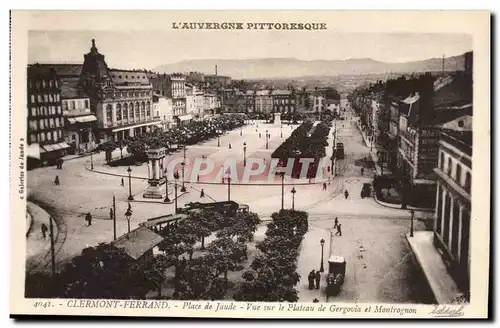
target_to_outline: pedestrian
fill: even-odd
[[[111,207],[109,212],[110,220],[113,220],[114,216],[113,214],[113,210]]]
[[[320,285],[321,277],[320,271],[316,271],[315,278],[316,285],[316,289],[320,289]]]
[[[338,217],[335,217],[334,224],[334,228],[337,228],[339,224]]]
[[[348,191],[346,190],[345,189],[344,196],[345,194],[345,199],[347,199],[349,195]]]
[[[132,212],[132,210],[130,202],[128,204],[127,212],[133,213]]]
[[[200,196],[200,198],[204,198],[205,196],[204,189],[201,189]]]
[[[41,226],[41,230],[43,238],[44,239],[46,239],[46,234],[48,230],[47,226],[44,222]]]
[[[123,188],[124,184],[124,180],[125,179],[121,178],[121,185]]]
[[[313,301],[313,303],[319,303],[319,301],[316,297]]]
[[[342,236],[341,224],[338,224],[337,229],[337,231],[335,235]]]
[[[364,168],[361,168],[361,175],[364,175]]]
[[[199,184],[200,180],[200,177],[198,173],[197,177],[197,181]]]
[[[230,142],[229,145],[229,149],[233,148],[232,147]]]
[[[61,157],[60,160],[59,164],[61,170],[62,169],[64,161]]]
[[[313,270],[309,273],[308,278],[309,286],[307,287],[311,290],[314,289],[314,283],[315,275],[315,271]]]
[[[259,138],[261,138],[261,133],[259,133]]]
[[[86,222],[87,220],[88,226],[91,226],[92,222],[92,214],[91,216],[90,212],[88,212],[85,217]]]
[[[325,181],[323,184],[323,190],[327,190],[327,185]]]
[[[54,182],[55,185],[60,185],[60,181],[58,176],[56,176]]]

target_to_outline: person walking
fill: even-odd
[[[323,182],[323,190],[327,190],[327,186],[326,182]]]
[[[63,167],[64,160],[61,158],[60,157],[59,164],[59,168],[62,169]]]
[[[58,176],[56,176],[54,182],[54,184],[58,186],[59,184],[60,186],[60,181]]]
[[[200,177],[198,173],[197,177],[197,181],[199,184],[200,180]]]
[[[125,179],[121,178],[121,185],[123,188],[124,184],[124,180]]]
[[[339,224],[338,217],[335,217],[334,224],[334,228],[337,228]]]
[[[344,195],[345,195],[345,199],[348,199],[349,194],[347,190],[345,190]]]
[[[308,284],[309,291],[310,290],[314,289],[315,271],[313,269],[309,274],[308,277],[309,286]]]
[[[89,227],[90,226],[92,225],[92,216],[89,211],[86,215],[85,219],[87,222]]]
[[[316,289],[320,289],[320,285],[321,277],[320,271],[316,271],[315,275]]]
[[[41,226],[41,230],[43,238],[44,239],[46,239],[46,234],[48,230],[48,228],[46,224],[44,222]]]
[[[232,149],[231,143],[229,143],[229,147],[227,148]]]
[[[337,229],[337,231],[335,235],[342,236],[341,224],[338,224]]]
[[[204,198],[205,196],[204,189],[201,189],[200,196],[200,198]]]
[[[110,220],[113,220],[114,215],[113,217],[114,212],[113,214],[113,210],[111,207],[109,213]]]
[[[361,175],[364,175],[364,168],[361,168]]]

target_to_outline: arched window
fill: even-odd
[[[107,122],[111,123],[112,121],[112,107],[109,103],[106,107],[106,118]]]
[[[458,162],[456,168],[455,181],[461,186],[462,186],[461,179],[462,181],[461,176],[462,174],[461,169],[462,169],[460,164]]]
[[[464,125],[464,120],[459,120],[458,123],[458,127],[463,128],[465,124]]]
[[[123,119],[127,119],[128,117],[128,106],[126,102],[123,106]]]
[[[89,107],[89,100],[85,100],[85,108],[88,109]]]
[[[447,173],[449,177],[450,175],[451,177],[452,171],[452,160],[450,156],[448,159]]]
[[[122,119],[121,104],[117,104],[116,107],[116,119],[117,121],[121,121]]]
[[[443,152],[441,152],[440,161],[440,167],[443,172],[445,171],[445,157]]]
[[[141,102],[141,115],[143,118],[146,117],[145,108],[145,103],[143,102]]]
[[[75,109],[76,107],[74,99],[72,102],[71,100],[71,105],[72,109]]]
[[[139,120],[140,116],[140,107],[139,102],[136,102],[135,105],[135,110],[136,118],[138,118]]]
[[[135,104],[131,103],[129,105],[129,115],[131,119],[135,119],[134,110],[134,105]]]
[[[150,117],[151,115],[151,106],[149,101],[147,101],[146,106],[146,113],[147,117]]]
[[[465,180],[464,189],[468,192],[470,193],[471,189],[471,175],[470,171],[467,171],[466,173]]]

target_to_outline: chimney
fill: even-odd
[[[215,76],[217,76],[217,65],[215,65]]]

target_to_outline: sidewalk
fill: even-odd
[[[45,259],[46,255],[50,250],[50,216],[44,209],[33,203],[27,201],[27,211],[31,218],[31,229],[27,235],[26,244],[26,270],[28,271],[45,264]],[[42,224],[44,224],[49,228],[44,239],[41,230]],[[54,221],[53,224],[55,240],[57,239],[58,233],[58,228]]]
[[[410,237],[407,233],[406,238],[426,278],[438,304],[451,304],[453,300],[461,296],[462,295],[456,284],[448,272],[444,262],[441,257],[438,251],[434,246],[432,240],[433,236],[433,232],[427,231],[418,231],[414,233],[414,237]]]
[[[376,144],[373,144],[373,148],[371,143],[366,136],[365,133],[357,123],[356,126],[359,130],[365,143],[368,148],[372,148],[373,149],[369,152],[375,164],[376,171],[376,175],[381,176],[382,174],[382,170],[378,163],[378,159],[377,152]],[[384,167],[384,175],[390,175],[393,173],[386,167]]]

